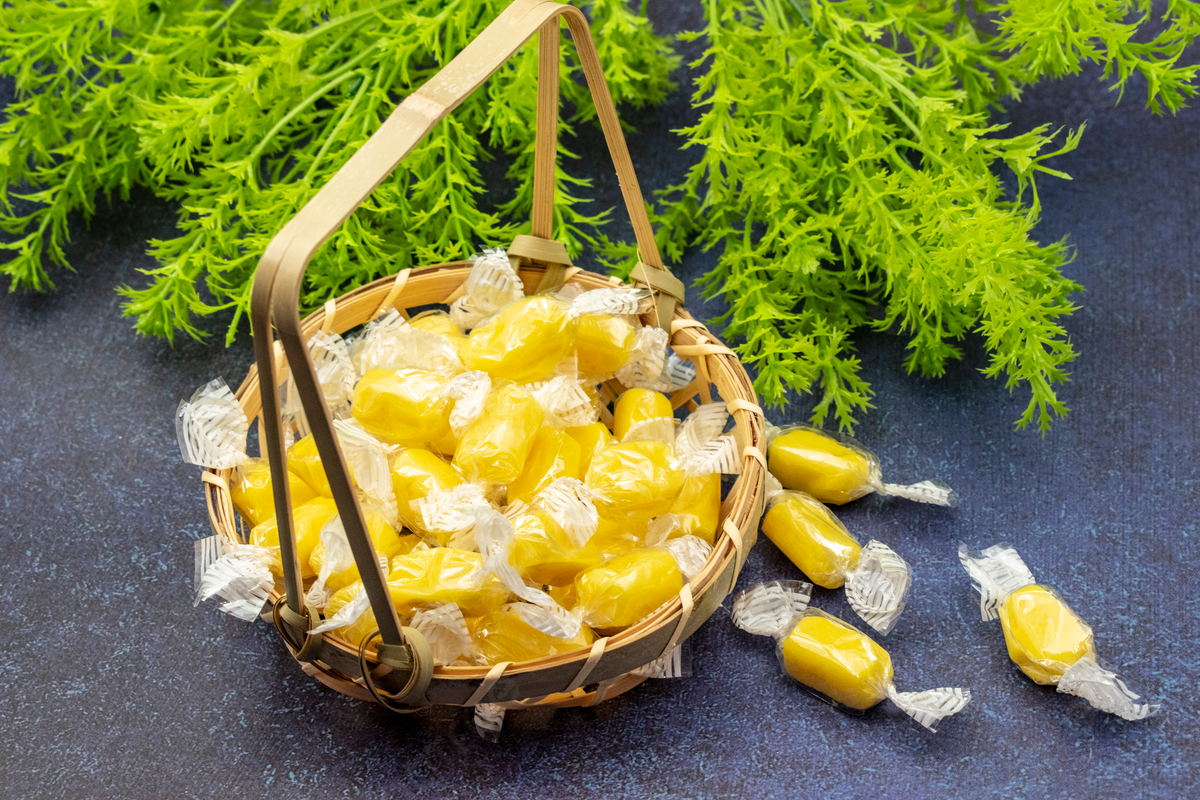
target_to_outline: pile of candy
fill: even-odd
[[[569,284],[557,293],[526,296],[509,258],[499,250],[477,257],[463,292],[447,311],[426,312],[409,321],[395,310],[375,319],[351,340],[320,331],[308,343],[393,605],[404,624],[423,632],[440,664],[492,665],[566,653],[632,626],[672,599],[704,568],[718,532],[723,474],[738,471],[738,455],[724,402],[705,403],[679,422],[667,394],[691,384],[696,370],[669,351],[666,332],[640,324],[649,292],[618,286],[586,292]],[[954,505],[955,493],[937,481],[903,485],[882,483],[879,459],[852,440],[805,426],[769,428],[764,533],[816,586],[844,589],[849,606],[876,632],[886,636],[898,622],[913,578],[907,561],[879,540],[862,545],[829,509],[873,492],[939,505]],[[731,618],[744,631],[774,637],[785,673],[830,704],[859,713],[887,698],[930,730],[968,705],[970,690],[954,688],[898,693],[889,654],[864,632],[809,605],[812,584],[772,580],[737,594]],[[197,543],[197,602],[219,595],[223,610],[248,620],[258,616],[282,569],[273,493],[267,463],[244,455],[248,421],[226,385],[218,379],[181,405],[176,424],[184,460],[217,469],[237,468],[231,499],[251,529],[247,546],[213,538]],[[1000,618],[1011,658],[1033,680],[1085,698],[1099,709],[1135,720],[1157,712],[1096,659],[1090,627],[1051,589],[1037,584],[1013,548],[1002,544],[982,552],[960,547],[960,558],[982,596],[983,619]],[[289,381],[283,402],[289,487],[307,602],[324,615],[316,627],[357,645],[377,628],[304,412]],[[480,705],[475,718],[482,732],[497,732],[503,709]],[[609,412],[600,388],[613,377],[626,388]],[[638,674],[664,675],[658,661]]]
[[[528,660],[574,650],[633,625],[670,600],[705,566],[716,536],[721,499],[721,471],[737,467],[725,404],[707,404],[680,423],[666,393],[684,387],[696,377],[694,367],[669,351],[667,332],[639,323],[650,302],[647,290],[619,286],[587,291],[570,284],[553,294],[528,296],[504,252],[490,251],[476,258],[463,294],[445,311],[427,312],[410,321],[394,310],[375,319],[351,340],[319,331],[308,344],[394,605],[403,623],[425,633],[440,664],[478,665]],[[238,464],[231,499],[251,528],[248,546],[225,547],[201,556],[202,597],[225,597],[227,610],[250,617],[282,571],[273,493],[267,462],[243,457],[247,422],[223,383],[214,382],[181,407],[178,426],[185,459],[209,466]],[[297,547],[309,603],[325,618],[316,627],[357,645],[377,627],[312,436],[307,434],[303,411],[290,384],[283,400],[286,430],[297,438],[288,448],[287,465]],[[597,389],[612,377],[627,387],[609,413]]]

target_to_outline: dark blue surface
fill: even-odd
[[[887,481],[944,478],[962,494],[959,509],[943,510],[869,497],[840,512],[852,530],[888,543],[913,563],[916,576],[907,612],[887,641],[900,690],[959,684],[975,692],[970,707],[932,736],[884,705],[857,719],[820,705],[780,675],[769,641],[737,632],[721,611],[694,638],[694,678],[649,683],[596,709],[511,713],[499,745],[479,740],[465,711],[441,708],[421,717],[397,717],[329,691],[302,674],[265,623],[247,624],[191,604],[192,540],[209,532],[197,468],[180,464],[171,421],[177,401],[217,374],[236,385],[252,361],[248,341],[230,349],[139,339],[120,315],[115,285],[137,281],[147,237],[170,232],[173,212],[147,197],[102,213],[69,253],[80,275],[63,277],[54,296],[0,296],[1,521],[0,628],[7,638],[0,666],[0,771],[9,797],[733,797],[1195,797],[1200,646],[1197,626],[1200,294],[1197,266],[1200,153],[1196,110],[1159,120],[1138,107],[1136,90],[1116,109],[1094,74],[1037,87],[1010,114],[1016,131],[1044,123],[1091,124],[1079,150],[1054,164],[1076,180],[1043,182],[1043,240],[1069,235],[1079,254],[1067,272],[1088,287],[1068,328],[1080,355],[1062,395],[1074,411],[1045,438],[1011,429],[1026,400],[978,374],[986,359],[976,341],[940,381],[923,381],[903,374],[903,340],[885,335],[860,335],[858,347],[879,408],[863,419],[857,436],[881,455]],[[1163,715],[1142,723],[1125,723],[1030,682],[1007,660],[998,623],[980,623],[975,596],[954,555],[959,539],[978,546],[1013,541],[1039,579],[1054,585],[1095,629],[1098,649],[1137,688],[1165,703]],[[669,131],[690,119],[685,96],[678,95],[658,110],[627,115],[639,129],[629,143],[646,191],[678,180],[686,163]],[[751,555],[741,583],[799,574],[764,538]],[[712,265],[712,254],[692,253],[676,271],[690,280]],[[817,590],[816,606],[850,618],[840,593]],[[594,165],[607,204],[618,204],[617,186]],[[670,25],[696,25],[696,11],[688,6]],[[807,416],[799,402],[786,418]],[[693,297],[692,311],[713,312]]]

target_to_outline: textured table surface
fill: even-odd
[[[887,542],[915,565],[908,611],[887,641],[900,690],[965,685],[975,692],[970,707],[932,736],[885,704],[857,719],[829,709],[781,676],[768,641],[736,631],[721,610],[693,639],[694,677],[652,682],[595,709],[512,713],[499,744],[482,741],[458,708],[401,718],[329,691],[303,675],[265,623],[241,623],[208,606],[191,608],[192,540],[209,532],[197,468],[180,463],[171,419],[178,401],[215,375],[237,384],[252,361],[248,340],[232,348],[139,339],[120,315],[116,285],[139,282],[147,237],[170,232],[174,212],[146,195],[100,213],[87,233],[79,227],[70,255],[79,275],[64,275],[53,295],[0,294],[0,489],[0,628],[7,638],[0,666],[0,773],[10,797],[726,797],[1197,797],[1199,648],[1198,627],[1200,408],[1200,227],[1200,140],[1195,109],[1157,119],[1138,106],[1139,87],[1119,107],[1091,74],[1038,87],[1010,112],[1015,129],[1090,121],[1080,149],[1057,162],[1075,181],[1044,181],[1043,241],[1069,235],[1079,255],[1066,271],[1087,287],[1067,328],[1080,354],[1063,394],[1073,412],[1046,437],[1011,429],[1025,401],[978,374],[985,361],[977,340],[940,381],[911,379],[902,372],[903,340],[887,335],[860,335],[857,344],[878,405],[863,421],[857,436],[879,453],[890,481],[942,478],[961,492],[962,506],[947,511],[868,496],[841,512],[852,531]],[[1053,584],[1095,629],[1098,650],[1136,688],[1165,705],[1160,717],[1126,723],[1025,679],[1007,659],[998,623],[980,623],[977,600],[954,554],[959,540],[981,547],[1004,539],[1016,544],[1038,579]],[[686,96],[678,94],[658,109],[632,114],[631,151],[646,190],[676,182],[688,162],[671,130],[691,119]],[[743,574],[742,584],[799,573],[762,537]],[[618,204],[617,183],[601,156],[589,161],[607,205]],[[713,254],[691,253],[677,269],[689,281],[712,265]],[[816,606],[848,616],[840,593],[817,590]],[[695,11],[683,6],[666,26],[696,25]],[[774,420],[800,420],[807,414],[802,401]],[[595,152],[602,140],[588,132],[577,149]],[[720,308],[691,301],[703,318]]]

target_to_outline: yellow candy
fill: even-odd
[[[456,603],[465,615],[476,616],[495,610],[507,600],[508,590],[495,575],[491,575],[480,585],[476,584],[474,573],[482,568],[483,560],[480,554],[447,547],[420,550],[393,559],[388,580],[388,588],[394,605],[401,616],[411,616],[419,605],[438,603]]]
[[[451,435],[448,418],[449,400],[444,394],[448,378],[430,371],[411,367],[396,369],[379,368],[368,371],[355,387],[352,411],[354,416],[367,430],[388,442],[408,446],[423,445],[442,440]]]
[[[566,304],[550,296],[534,296],[520,299],[510,304],[470,333],[463,362],[469,370],[482,370],[494,378],[526,383],[544,378],[574,347],[576,323],[568,317]]]
[[[762,531],[813,583],[828,589],[834,589],[843,586],[847,576],[858,564],[861,547],[840,522],[825,506],[809,496],[798,492],[788,492],[773,501],[763,519]]]
[[[234,481],[230,491],[232,502],[244,519],[253,527],[275,516],[275,504],[270,475],[269,463],[264,459],[255,459],[238,467]],[[303,480],[289,470],[288,479],[291,503],[294,508],[316,497],[316,492]]]
[[[580,445],[579,476],[586,476],[595,454],[605,447],[616,442],[611,433],[603,422],[596,422],[588,425],[566,428],[565,432]]]
[[[659,441],[640,441],[612,445],[598,452],[594,458],[587,475],[586,484],[597,493],[596,505],[601,516],[614,522],[627,521],[635,530],[639,521],[644,535],[644,526],[651,518],[668,512],[682,489],[686,473],[672,466],[673,456],[671,447]]]
[[[293,512],[293,530],[296,542],[296,548],[303,577],[313,577],[317,573],[311,569],[309,562],[313,551],[320,540],[320,533],[322,528],[337,515],[337,508],[332,498],[318,497],[295,508]],[[277,518],[273,516],[252,529],[250,536],[251,543],[268,549],[273,553],[272,571],[277,575],[282,575],[282,566]]]
[[[468,338],[445,312],[437,311],[412,319],[410,323],[412,327],[448,338],[459,355],[460,359],[465,357]]]
[[[332,492],[317,450],[314,437],[310,434],[295,442],[287,454],[287,465],[288,471],[303,480],[312,490],[317,495],[332,499]],[[293,500],[293,508],[298,505]]]
[[[873,480],[878,465],[866,453],[843,444],[818,430],[803,428],[778,435],[769,446],[769,470],[785,488],[805,492],[823,503],[844,504],[873,491]]]
[[[659,548],[648,548],[634,551],[581,573],[574,579],[579,608],[586,624],[597,630],[608,632],[632,626],[679,593],[683,584],[683,577],[673,556],[667,550]]]
[[[584,549],[576,548],[568,535],[550,516],[540,509],[534,508],[529,513],[518,518],[514,523],[516,536],[508,559],[522,577],[538,585],[560,586],[570,584],[578,573],[596,564],[598,560]]]
[[[999,608],[999,615],[1010,657],[1026,675],[1039,684],[1056,685],[1065,671],[1083,657],[1095,659],[1092,629],[1052,590],[1042,585],[1029,585],[1011,592]]]
[[[846,707],[864,711],[887,697],[893,674],[891,659],[887,652],[865,634],[826,614],[809,608],[779,645],[779,655],[785,671],[794,679]]]
[[[680,516],[681,525],[669,535],[669,539],[685,535],[692,535],[714,544],[719,519],[721,504],[721,476],[718,472],[706,475],[686,477],[679,495],[668,512]]]
[[[581,456],[579,444],[565,432],[543,425],[536,434],[521,474],[508,485],[508,503],[518,500],[526,502],[556,479],[562,477],[581,478],[579,467]]]
[[[442,547],[419,550],[394,558],[387,586],[392,603],[403,621],[414,614],[419,606],[438,603],[456,603],[466,616],[481,616],[496,612],[507,598],[507,589],[493,574],[480,586],[475,585],[473,573],[482,566],[482,557],[475,553]],[[378,627],[373,610],[368,608],[357,620],[336,630],[339,635],[356,645],[371,631]],[[363,591],[363,584],[358,581],[335,592],[323,612],[326,618],[332,617],[337,611]]]
[[[375,616],[372,609],[368,607],[361,616],[350,624],[334,630],[333,632],[355,645],[360,644],[364,637],[378,627]],[[328,620],[344,606],[360,594],[364,588],[360,580],[338,590],[332,595],[322,613]]]
[[[528,625],[511,609],[502,609],[489,615],[466,619],[466,625],[486,664],[495,664],[503,662],[521,662],[564,653],[590,646],[595,639],[595,634],[585,626],[581,626],[579,634],[572,639],[563,639],[550,636]]]
[[[400,536],[379,512],[366,510],[365,513],[368,533],[377,555],[382,554],[388,564],[393,557],[410,552],[421,539],[414,535]],[[331,574],[326,581],[326,586],[331,589],[338,589],[360,580],[360,574],[356,564],[342,571]],[[308,560],[308,564],[312,571],[319,574],[324,563],[326,551],[324,540],[318,540]]]
[[[396,500],[400,521],[408,528],[421,534],[438,538],[439,544],[445,545],[449,539],[450,533],[433,534],[421,522],[421,515],[414,504],[435,491],[443,491],[463,483],[461,476],[446,462],[431,452],[420,448],[406,448],[395,454],[391,461],[391,483]]]
[[[673,412],[670,399],[664,394],[647,389],[633,388],[624,392],[618,400],[614,409],[614,419],[613,434],[618,441],[622,441],[630,428],[637,423],[652,419],[673,418]]]
[[[527,390],[515,384],[505,383],[493,388],[479,417],[464,431],[453,459],[454,466],[470,480],[497,483],[511,483],[521,474],[535,437],[543,422],[544,414],[539,404]]]
[[[584,314],[577,318],[575,345],[578,369],[584,374],[598,376],[607,376],[621,368],[629,359],[636,333],[632,324],[622,317],[603,314]]]

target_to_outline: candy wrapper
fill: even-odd
[[[812,585],[795,581],[775,581],[756,585],[737,594],[733,600],[732,620],[736,626],[752,634],[770,636],[777,640],[776,653],[783,670],[812,694],[836,707],[863,713],[886,698],[929,730],[935,731],[941,720],[962,710],[970,700],[970,690],[957,688],[940,688],[917,693],[898,693],[893,682],[893,668],[889,654],[862,632],[830,615],[807,607]]]
[[[958,498],[949,487],[938,481],[929,480],[911,485],[883,484],[878,458],[849,437],[839,436],[808,426],[796,425],[781,429],[772,426],[768,431],[768,469],[785,488],[805,492],[823,503],[844,504],[872,492],[901,497],[919,502],[952,507]]]
[[[443,665],[451,665],[461,661],[470,664],[475,663],[479,656],[478,649],[472,639],[461,610],[455,603],[440,603],[417,609],[410,625],[425,637],[437,662]]]
[[[216,535],[195,542],[195,576],[196,592],[194,606],[215,596],[224,600],[219,610],[245,621],[253,621],[262,613],[274,584],[270,569],[272,556],[265,548],[231,543]]]
[[[1151,704],[1135,693],[1113,672],[1107,669],[1095,654],[1092,628],[1072,610],[1054,589],[1035,583],[1032,575],[1016,551],[1005,542],[981,551],[973,550],[964,544],[959,546],[959,557],[981,598],[981,614],[984,621],[999,618],[1010,657],[1026,675],[1039,684],[1057,686],[1059,692],[1082,697],[1097,709],[1131,720],[1139,720],[1157,714],[1160,704]]]
[[[523,284],[506,253],[498,249],[485,249],[483,253],[472,257],[472,268],[464,288],[464,294],[451,305],[450,318],[462,330],[470,330],[506,306],[525,296]]]
[[[689,580],[702,569],[712,549],[711,545],[693,535],[667,541],[659,546],[634,550],[579,574],[574,583],[578,604],[576,608],[588,626],[606,632],[614,632],[632,626],[680,593],[685,579]]]
[[[180,402],[176,415],[176,431],[182,458],[187,463],[215,469],[226,469],[235,467],[247,460],[246,443],[249,421],[237,400],[223,379],[217,378],[196,391],[189,400]]]
[[[827,507],[805,493],[785,490],[773,479],[769,479],[766,487],[767,509],[762,522],[763,533],[814,583],[828,589],[845,588],[847,600],[853,610],[878,632],[885,635],[892,630],[905,606],[905,597],[911,585],[911,572],[907,562],[882,542],[871,540],[864,548]]]
[[[416,367],[450,377],[464,369],[457,345],[444,336],[413,326],[393,309],[369,323],[354,344],[350,354],[351,360],[358,374],[364,376],[373,369],[384,368]]]
[[[508,305],[470,332],[465,352],[466,369],[486,372],[495,380],[503,379],[527,384],[544,378],[574,349],[576,321],[568,315],[568,304],[546,294],[522,298]]]
[[[490,614],[466,619],[466,626],[482,663],[492,665],[503,662],[522,662],[544,657],[562,654],[592,645],[596,635],[586,626],[582,626],[575,637],[565,638],[551,636],[526,623],[524,615],[531,612],[523,603],[511,603]]]
[[[673,445],[675,441],[675,420],[670,398],[656,391],[638,388],[632,388],[625,391],[615,403],[613,433],[615,438],[620,442],[643,441],[661,441]]]

